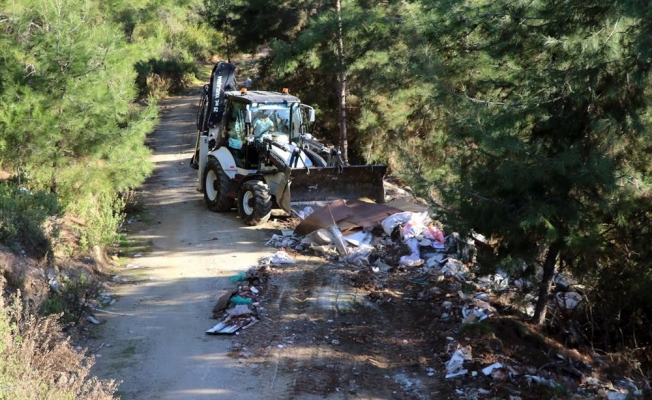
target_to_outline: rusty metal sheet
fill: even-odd
[[[297,225],[294,231],[296,235],[305,235],[319,229],[328,227],[344,219],[353,215],[353,210],[347,206],[344,200],[337,200],[329,204],[316,210]]]
[[[357,200],[347,200],[349,201],[338,200],[328,205],[316,210],[300,223],[295,229],[295,234],[300,235],[304,235],[322,228],[327,228],[336,223],[342,232],[359,227],[369,230],[380,225],[384,219],[394,214],[401,212],[400,209],[389,207],[385,205]]]
[[[381,225],[381,222],[388,217],[402,211],[399,209],[382,204],[378,204],[355,200],[350,200],[345,204],[352,209],[354,213],[351,217],[347,217],[344,221],[355,224],[365,229],[369,230]]]
[[[412,202],[408,200],[404,199],[396,199],[384,204],[387,206],[395,208],[401,211],[418,212],[423,212],[428,210],[428,206]]]

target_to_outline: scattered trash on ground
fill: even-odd
[[[323,207],[305,209],[297,214],[301,220],[293,230],[285,229],[268,240],[266,246],[278,248],[277,252],[260,260],[261,267],[296,263],[295,253],[316,254],[325,258],[352,279],[354,286],[368,290],[366,297],[369,303],[381,307],[396,306],[398,302],[430,301],[440,324],[445,324],[457,333],[466,327],[470,329],[497,318],[496,325],[507,324],[502,312],[510,310],[532,316],[534,312],[536,281],[526,275],[508,274],[500,269],[488,275],[480,275],[474,262],[479,250],[492,250],[485,237],[475,234],[466,240],[453,233],[447,235],[437,221],[432,220],[425,207],[408,203],[380,204],[340,200]],[[451,336],[445,355],[449,360],[441,360],[445,371],[428,366],[423,369],[427,377],[441,376],[456,385],[475,379],[476,385],[455,388],[456,395],[471,399],[491,398],[499,390],[506,390],[510,399],[529,398],[519,389],[507,389],[507,385],[513,388],[545,388],[537,390],[567,390],[574,385],[577,399],[600,392],[601,398],[624,399],[628,393],[641,393],[638,388],[615,388],[615,384],[591,383],[590,368],[581,371],[569,361],[554,362],[538,367],[520,364],[514,358],[500,354],[504,345],[499,339],[485,341],[479,351],[485,361],[483,366],[471,351],[477,344],[467,336],[461,342]],[[576,284],[569,277],[555,276],[557,290],[550,305],[551,312],[569,312],[579,307],[584,300],[582,293],[576,290]],[[245,303],[234,302],[231,314],[251,316],[255,308]],[[392,290],[386,285],[390,278],[400,276],[412,290],[411,296],[403,287]],[[401,380],[407,394],[416,387],[407,380]],[[330,345],[347,343],[339,339],[326,339]],[[547,365],[557,366],[557,375],[545,370]],[[241,311],[236,311],[235,307],[252,307]],[[365,339],[356,338],[355,342],[365,343]],[[520,330],[515,326],[506,329],[513,331]]]
[[[286,251],[280,250],[275,253],[264,257],[258,262],[262,265],[290,264],[297,263]]]
[[[471,348],[472,347],[468,346],[463,348],[457,349],[453,354],[451,358],[446,365],[446,373],[445,378],[448,379],[458,377],[467,374],[468,370],[464,368],[463,364],[468,361],[472,361],[472,353]]]
[[[263,265],[250,268],[247,272],[241,272],[229,278],[230,281],[239,284],[235,290],[217,290],[216,303],[213,309],[213,318],[220,321],[211,328],[206,331],[206,334],[213,335],[231,335],[242,329],[246,329],[252,326],[258,322],[258,309],[260,306],[260,290],[257,286],[264,285],[268,278],[267,266]],[[261,264],[266,264],[262,260]]]

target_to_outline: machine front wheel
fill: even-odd
[[[231,181],[227,174],[225,173],[218,160],[212,157],[208,159],[204,172],[204,198],[209,210],[217,212],[224,212],[228,211],[234,207],[234,199],[228,196]]]
[[[272,199],[269,192],[269,188],[263,181],[257,180],[252,180],[244,183],[240,191],[238,206],[240,216],[247,225],[253,226],[261,224],[268,220],[271,214],[272,204]]]

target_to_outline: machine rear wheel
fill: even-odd
[[[244,183],[240,189],[238,207],[240,216],[247,225],[255,226],[263,223],[267,221],[271,215],[272,201],[268,186],[262,181],[258,180],[252,180]]]
[[[228,196],[231,181],[227,174],[225,173],[217,159],[210,157],[207,162],[204,173],[204,198],[209,210],[217,212],[226,212],[233,208],[234,204],[234,199]]]

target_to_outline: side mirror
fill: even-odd
[[[210,87],[207,83],[206,85],[204,85],[203,89],[205,94],[208,94],[209,92]]]
[[[247,109],[245,113],[245,123],[247,124],[251,124],[252,120],[252,115],[251,110]]]
[[[310,108],[308,110],[308,119],[311,123],[315,121],[315,113],[314,109]]]

